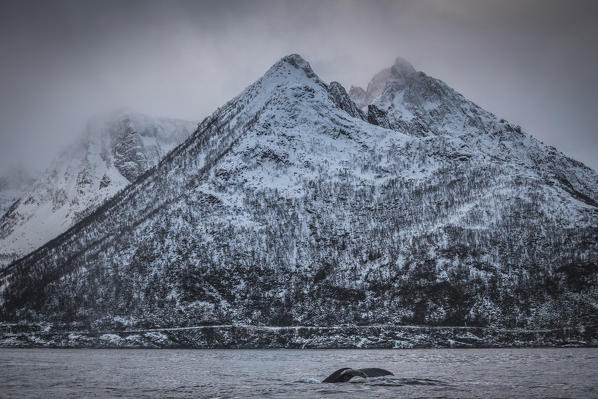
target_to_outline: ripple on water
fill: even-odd
[[[264,351],[220,350],[143,350],[127,351],[93,350],[0,350],[0,398],[73,398],[88,397],[155,398],[208,398],[213,397],[238,398],[359,398],[432,397],[465,398],[492,397],[496,398],[595,397],[598,389],[598,349],[565,349],[402,350],[270,350]],[[379,367],[392,371],[395,375],[367,379],[355,378],[348,383],[326,384],[320,383],[331,371],[346,366],[359,368]]]

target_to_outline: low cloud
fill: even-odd
[[[123,106],[158,116],[200,120],[256,79],[281,56],[296,52],[302,54],[325,81],[337,80],[346,85],[364,85],[375,72],[391,64],[398,54],[411,61],[416,68],[442,80],[493,113],[522,126],[537,138],[598,169],[598,140],[594,126],[598,84],[598,54],[594,41],[598,36],[597,7],[594,2],[510,1],[301,1],[202,2],[186,1],[147,1],[1,2],[0,9],[0,156],[4,163],[17,160],[42,168],[59,149],[77,135],[89,116]]]

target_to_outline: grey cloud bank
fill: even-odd
[[[595,39],[598,35],[598,7],[595,2],[513,1],[361,1],[149,2],[34,1],[30,2],[1,2],[0,9],[0,168],[16,160],[43,168],[62,146],[80,132],[89,116],[123,106],[155,115],[197,120],[206,116],[260,76],[275,61],[288,53],[301,53],[325,81],[338,80],[345,86],[364,85],[377,71],[390,65],[397,56],[405,57],[418,69],[442,80],[493,113],[520,125],[535,137],[598,170],[598,136],[595,131],[595,113],[598,108],[598,51]]]

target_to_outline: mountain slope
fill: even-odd
[[[1,272],[3,320],[52,321],[97,328],[120,324],[141,327],[180,326],[208,323],[292,324],[307,325],[378,324],[476,325],[506,327],[576,326],[596,323],[598,243],[597,174],[485,112],[481,117],[475,105],[466,101],[459,109],[453,108],[451,90],[438,97],[447,119],[459,120],[465,112],[481,123],[437,129],[438,121],[414,114],[431,131],[421,135],[412,125],[380,123],[374,116],[400,120],[382,105],[359,110],[339,83],[324,84],[302,58],[294,54],[279,61],[260,79],[201,123],[197,131],[152,169],[61,236]]]
[[[394,65],[377,73],[364,91],[358,87],[351,87],[352,99],[366,114],[370,122],[401,132],[422,137],[442,135],[455,137],[469,151],[481,152],[489,161],[507,162],[524,166],[531,169],[547,182],[560,181],[572,195],[592,206],[597,206],[595,191],[596,183],[595,173],[581,163],[564,156],[553,147],[547,147],[529,135],[522,133],[520,127],[511,124],[476,105],[442,82],[414,69],[412,65],[402,58],[397,58]]]
[[[96,117],[89,122],[82,138],[65,150],[20,198],[0,220],[0,255],[6,259],[17,258],[35,249],[66,230],[102,203],[130,183],[143,172],[156,164],[169,151],[184,140],[196,127],[195,123],[169,119],[156,119],[138,113],[118,111],[101,117]]]

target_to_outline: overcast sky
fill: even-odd
[[[201,1],[21,1],[9,2],[0,0],[0,168],[17,159],[41,168],[67,143],[80,133],[87,119],[92,115],[126,106],[151,115],[201,120],[263,74],[276,60],[290,53],[300,53],[325,81],[338,80],[344,85],[366,85],[375,72],[391,65],[396,56],[403,56],[419,70],[440,79],[491,112],[520,126],[539,139],[598,170],[598,136],[595,125],[598,115],[598,1],[477,1],[275,1],[215,2]]]

